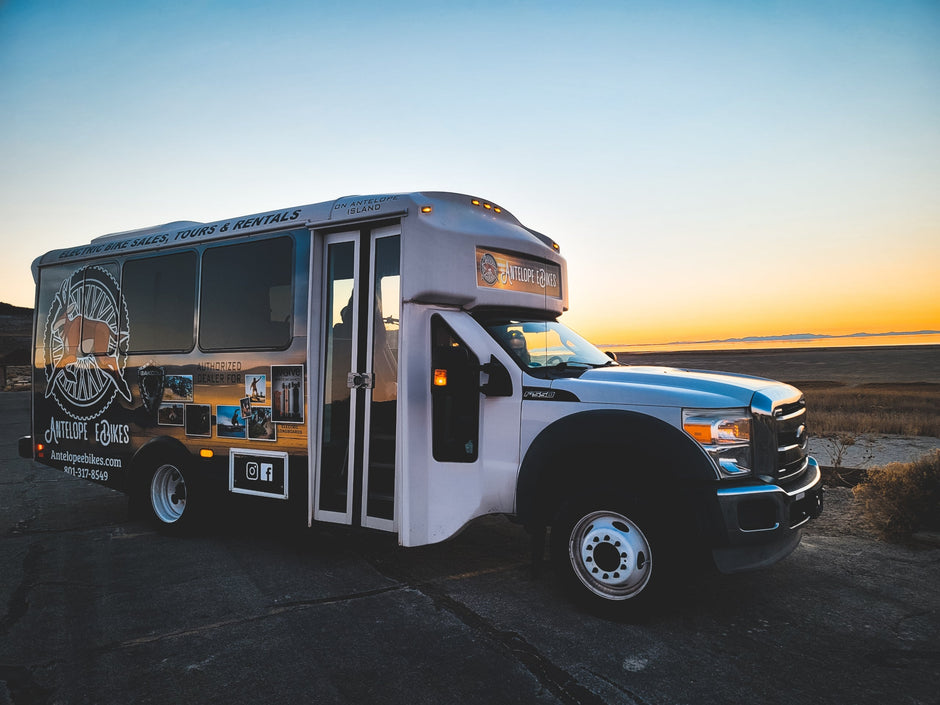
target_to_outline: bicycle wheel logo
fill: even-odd
[[[480,276],[485,283],[491,286],[496,284],[499,278],[499,268],[495,257],[489,253],[484,253],[480,260],[479,265]]]
[[[89,266],[75,271],[62,285],[53,299],[46,321],[43,338],[47,385],[45,397],[52,396],[64,412],[77,420],[89,420],[100,416],[111,404],[118,393],[129,402],[132,397],[124,372],[129,331],[126,305],[115,280],[107,271],[95,266]]]

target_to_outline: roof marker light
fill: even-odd
[[[426,205],[421,207],[420,211],[422,212],[420,213],[431,213],[433,209],[432,210],[432,206],[428,205]]]
[[[485,203],[484,202],[483,207],[488,210],[492,208],[491,204],[487,203]]]
[[[481,202],[477,199],[472,199],[471,202],[472,205],[477,206],[481,205]]]

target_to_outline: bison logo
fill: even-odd
[[[89,420],[98,417],[109,407],[117,393],[130,402],[132,397],[124,372],[129,331],[126,305],[115,280],[108,272],[98,267],[88,266],[73,273],[61,286],[51,304],[44,331],[44,359],[47,383],[45,396],[53,396],[64,412],[79,420]]]

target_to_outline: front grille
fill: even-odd
[[[776,430],[777,446],[776,479],[781,480],[787,480],[797,477],[806,469],[807,441],[805,422],[806,415],[805,402],[802,398],[797,402],[775,408],[774,415]]]
[[[762,395],[762,403],[752,408],[754,415],[754,466],[755,474],[770,481],[783,482],[795,479],[804,473],[807,467],[807,443],[805,402],[803,398],[774,401]]]

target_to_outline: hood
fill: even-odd
[[[559,379],[552,384],[552,389],[562,389],[572,392],[583,402],[613,404],[708,408],[749,407],[755,393],[761,391],[772,398],[789,397],[799,398],[801,392],[788,385],[768,379],[735,374],[652,366],[620,366],[591,369],[577,378]]]

